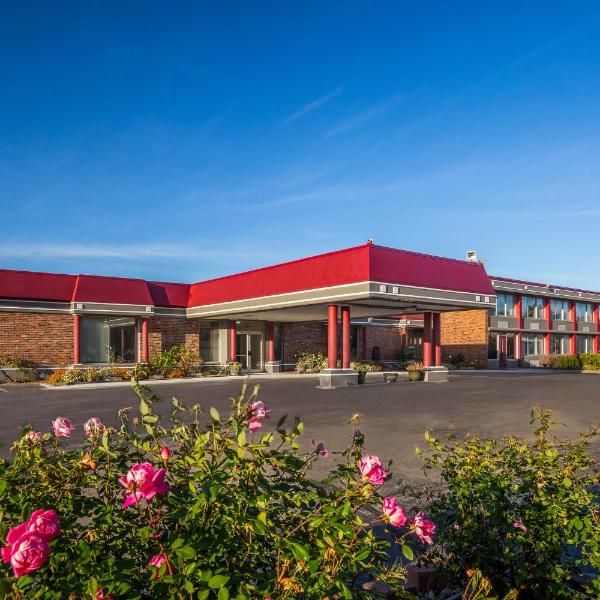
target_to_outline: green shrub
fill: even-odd
[[[305,370],[320,371],[327,368],[328,364],[328,359],[324,354],[316,352],[301,352],[296,355],[296,370]]]
[[[579,370],[583,367],[580,359],[578,355],[558,355],[553,363],[552,367],[556,369],[573,370]]]
[[[181,369],[187,374],[196,371],[204,361],[195,353],[189,350],[183,345],[177,345],[161,352],[157,351],[153,353],[150,362],[150,366],[153,373],[165,376],[173,369]]]
[[[600,568],[600,509],[592,487],[600,481],[589,453],[589,444],[598,434],[598,428],[591,429],[574,442],[558,441],[551,437],[551,411],[532,410],[532,423],[536,424],[533,440],[509,437],[501,441],[481,438],[452,439],[444,444],[427,434],[428,451],[424,455],[424,470],[440,469],[444,491],[429,508],[439,527],[438,545],[431,558],[441,564],[451,581],[464,585],[466,571],[477,568],[490,580],[495,592],[503,594],[515,589],[524,598],[571,598],[575,596],[568,584],[571,576],[583,567]],[[600,593],[600,574],[595,581],[595,590]]]
[[[549,354],[539,355],[539,363],[540,367],[549,368],[556,368],[555,366],[559,355]]]
[[[261,599],[270,596],[280,599],[361,598],[374,597],[360,587],[356,578],[398,580],[399,568],[388,566],[390,546],[398,543],[405,556],[413,556],[407,541],[425,540],[432,534],[432,524],[420,513],[411,521],[393,498],[382,499],[376,490],[389,475],[377,457],[363,455],[364,436],[357,430],[355,417],[348,447],[332,458],[322,442],[301,453],[298,440],[304,428],[299,421],[286,426],[286,418],[260,432],[270,409],[257,399],[258,387],[247,397],[245,385],[240,397],[231,399],[231,415],[223,418],[215,408],[205,416],[198,405],[188,408],[172,397],[168,422],[153,411],[158,399],[149,388],[133,384],[139,399],[139,415],[122,409],[119,430],[106,427],[96,418],[87,421],[83,446],[63,445],[60,438],[73,434],[72,421],[59,417],[52,422],[54,434],[27,431],[13,446],[10,459],[0,458],[0,539],[9,539],[2,552],[11,555],[24,536],[35,535],[37,551],[25,557],[30,573],[16,572],[22,563],[0,564],[0,597],[10,600],[35,598],[47,600],[88,600],[112,595],[117,599]],[[318,486],[311,471],[316,461],[330,460],[330,475]],[[50,510],[44,531],[30,519],[42,509]],[[388,528],[385,536],[376,535],[367,517]],[[28,534],[14,528],[25,522]]]
[[[579,356],[583,370],[600,370],[600,354],[596,353],[583,353],[579,355]]]

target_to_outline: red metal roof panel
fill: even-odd
[[[0,298],[10,299],[70,302],[72,297],[76,279],[75,275],[9,270],[1,269],[0,274]]]
[[[153,300],[154,305],[163,307],[180,308],[184,308],[188,306],[190,288],[190,284],[160,282],[150,281],[147,285]]]
[[[90,302],[120,304],[143,305],[153,305],[153,301],[147,285],[146,281],[139,279],[132,279],[86,275],[78,275],[77,281],[73,295],[73,302]]]

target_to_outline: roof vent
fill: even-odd
[[[469,262],[478,262],[476,250],[468,250],[466,254],[466,260]]]

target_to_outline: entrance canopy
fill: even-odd
[[[198,283],[191,284],[187,312],[187,317],[269,320],[283,322],[323,320],[330,304],[351,306],[353,318],[391,316],[424,312],[440,312],[495,307],[496,296],[483,264],[439,257],[368,244]]]

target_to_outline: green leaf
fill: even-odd
[[[410,561],[414,560],[414,555],[413,551],[411,547],[403,543],[402,548],[402,552],[405,558]]]
[[[196,554],[195,549],[190,546],[181,546],[183,547],[176,548],[175,551],[178,556],[183,559],[191,559],[195,558]]]
[[[247,441],[246,434],[244,430],[243,430],[238,434],[237,438],[238,444],[241,446],[245,446]]]
[[[142,398],[140,398],[139,408],[140,412],[142,415],[146,415],[150,413],[150,409],[148,403]]]
[[[2,496],[6,490],[8,485],[8,482],[5,480],[0,480],[0,496]]]
[[[218,589],[222,587],[229,581],[230,577],[225,575],[220,575],[215,575],[209,580],[208,585],[211,589]]]
[[[256,534],[261,536],[265,534],[266,528],[265,524],[261,521],[257,519],[252,522],[253,529]]]
[[[213,420],[218,421],[220,421],[220,414],[218,410],[216,408],[212,407],[210,409],[210,414]]]
[[[223,587],[219,590],[218,595],[218,600],[228,600],[229,598],[229,592],[228,588],[224,587]]]
[[[297,560],[304,561],[308,560],[309,556],[309,553],[305,546],[295,542],[289,542],[289,546],[294,556]]]

